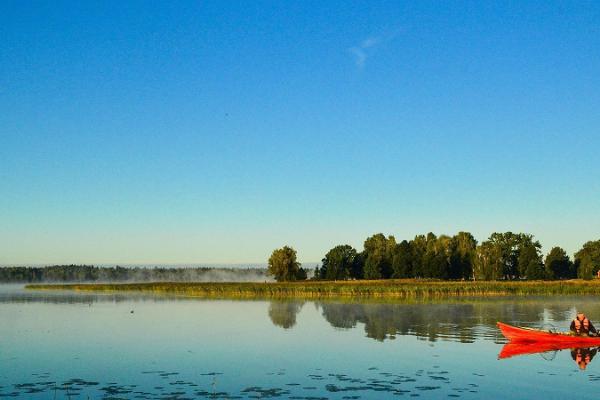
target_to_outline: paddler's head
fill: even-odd
[[[577,315],[577,319],[581,321],[583,321],[585,318],[585,314],[582,312],[578,312]]]

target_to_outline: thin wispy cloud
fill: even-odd
[[[362,68],[364,67],[367,57],[367,55],[363,48],[359,47],[354,47],[349,49],[351,53],[353,53],[355,57],[355,62],[357,67]]]
[[[379,46],[391,40],[399,34],[399,30],[387,35],[376,36],[372,36],[367,38],[363,40],[357,45],[350,48],[349,51],[354,57],[355,62],[356,66],[360,69],[364,68],[367,60],[371,55],[374,49]]]
[[[373,37],[365,39],[361,42],[360,47],[363,49],[365,49],[376,46],[379,42],[380,44],[381,39],[377,37]]]

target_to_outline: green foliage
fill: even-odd
[[[355,264],[357,260],[358,253],[354,248],[349,245],[339,245],[330,250],[322,261],[322,266],[319,272],[319,276],[321,279],[332,280],[343,280],[355,277],[354,273],[356,269]]]
[[[364,267],[364,279],[387,279],[391,277],[392,273],[392,266],[393,254],[396,243],[395,239],[392,235],[387,238],[382,234],[380,233],[366,239],[364,243],[365,262]]]
[[[423,261],[425,253],[427,249],[427,239],[425,235],[418,235],[410,242],[412,253],[412,269],[413,277],[418,278],[424,276],[423,265]]]
[[[545,279],[546,277],[545,273],[544,266],[542,263],[534,261],[530,261],[526,269],[526,275],[527,279],[532,280],[538,280]]]
[[[578,277],[581,279],[589,280],[593,279],[594,275],[594,266],[591,260],[587,258],[580,258],[576,259],[575,263],[577,270]]]
[[[404,240],[396,246],[393,251],[392,264],[392,277],[397,279],[402,278],[408,278],[413,277],[413,257],[411,245],[408,241]]]
[[[541,249],[541,245],[538,241],[534,241],[532,235],[520,234],[518,236],[518,246],[517,250],[518,256],[518,269],[520,277],[525,277],[529,279],[541,279],[544,277]],[[536,278],[529,275],[528,271],[537,271],[535,274]]]
[[[313,275],[311,279],[314,280],[320,280],[321,278],[321,270],[319,266],[317,265],[314,270],[314,271]]]
[[[460,232],[454,236],[450,244],[451,248],[451,255],[449,269],[449,277],[452,279],[472,279],[474,271],[474,263],[476,252],[477,242],[471,233],[465,232]]]
[[[450,237],[443,235],[438,238],[434,233],[427,234],[426,250],[423,257],[422,266],[423,276],[426,278],[430,278],[447,279],[448,277],[450,252],[449,248],[450,242]]]
[[[542,257],[539,252],[539,248],[532,243],[520,244],[518,263],[520,274],[520,276],[525,277],[528,279],[541,279],[545,278],[544,268],[542,261]]]
[[[583,245],[583,246],[575,255],[575,262],[579,277],[583,279],[592,279],[597,273],[600,268],[600,240],[595,241],[589,241]]]
[[[502,259],[501,247],[498,244],[491,241],[486,241],[477,247],[473,266],[474,268],[474,280],[496,280],[501,279],[503,275],[504,265]]]
[[[430,278],[436,279],[487,280],[514,279],[524,278],[531,279],[543,279],[547,277],[543,262],[540,243],[531,235],[523,233],[493,233],[488,240],[478,245],[473,235],[467,232],[460,232],[453,236],[442,235],[438,236],[431,232],[426,235],[418,235],[409,242],[405,240],[397,244],[393,236],[386,236],[380,233],[367,238],[364,243],[364,252],[354,254],[350,246],[339,246],[331,250],[323,260],[324,266],[331,263],[332,267],[322,268],[319,275],[321,279],[329,280],[353,278],[377,279]]]
[[[545,272],[547,279],[555,279],[574,278],[573,264],[563,248],[557,247],[553,247],[547,255],[545,261]]]
[[[299,262],[297,262],[296,251],[287,245],[282,248],[274,250],[268,261],[268,274],[274,277],[278,282],[285,281],[305,280],[307,276],[306,270],[302,269]]]
[[[509,231],[505,233],[493,233],[488,240],[493,243],[499,250],[500,257],[500,261],[502,265],[502,273],[505,278],[513,278],[517,277],[519,272],[518,263],[518,256],[519,258],[518,249],[519,241],[518,236]]]
[[[534,240],[532,235],[521,233],[517,234],[510,232],[503,233],[493,233],[488,240],[484,242],[476,249],[475,272],[475,279],[516,279],[520,277],[526,277],[528,270],[538,276],[538,268],[533,266],[534,262],[541,264],[540,242]]]
[[[353,279],[364,279],[364,268],[366,256],[365,251],[358,253],[355,259],[352,270],[352,275],[351,275]]]
[[[364,252],[367,256],[365,266],[365,276],[374,279],[388,279],[388,266],[392,265],[389,277],[398,279],[405,278],[472,279],[473,273],[473,268],[477,243],[471,234],[466,232],[460,232],[452,237],[442,235],[438,237],[432,233],[425,235],[418,235],[410,242],[405,240],[396,245],[393,236],[386,238],[381,234],[375,235],[366,240]],[[391,265],[390,262],[390,247],[391,249]]]
[[[307,270],[301,267],[300,267],[296,275],[296,280],[302,281],[307,279],[308,278],[308,274]]]

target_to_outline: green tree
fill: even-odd
[[[482,274],[486,276],[497,276],[490,279],[500,279],[501,277],[497,275],[497,268],[501,266],[501,275],[506,279],[515,279],[521,276],[526,276],[531,263],[535,260],[541,258],[540,250],[541,246],[539,242],[534,240],[532,235],[521,233],[516,234],[511,232],[499,233],[495,232],[489,238],[485,243],[487,245],[480,250],[485,253],[485,257],[479,260],[479,266],[493,269]],[[521,257],[521,252],[527,247],[526,256]],[[532,248],[536,250],[534,255]],[[491,260],[489,257],[495,257]]]
[[[321,278],[321,270],[319,266],[320,265],[317,265],[314,270],[314,271],[313,275],[311,279],[314,280],[320,280]]]
[[[306,269],[301,267],[299,267],[296,276],[296,280],[306,280],[308,277],[308,273]]]
[[[449,275],[449,266],[451,237],[444,235],[437,237],[432,233],[427,234],[427,246],[426,251],[423,257],[423,262],[422,266],[423,272],[423,276],[427,278],[447,279]]]
[[[356,279],[363,279],[364,277],[364,268],[366,256],[365,251],[358,253],[355,259],[355,261],[352,268],[351,278]]]
[[[583,246],[575,255],[575,260],[578,276],[583,279],[592,279],[600,268],[600,240],[595,241],[589,241],[583,245]]]
[[[268,261],[268,274],[274,277],[278,281],[293,281],[306,279],[306,271],[301,268],[300,264],[297,260],[296,251],[287,245],[282,248],[274,250]]]
[[[413,259],[411,246],[409,242],[404,239],[402,242],[396,245],[393,252],[392,265],[392,278],[400,279],[401,278],[409,278],[413,276]]]
[[[452,237],[451,248],[451,255],[449,269],[449,277],[452,279],[473,279],[473,267],[477,246],[477,242],[471,233],[467,232],[460,232]]]
[[[502,259],[502,251],[501,247],[498,243],[490,241],[486,241],[479,245],[476,249],[475,257],[473,266],[474,268],[474,280],[497,280],[503,278],[504,266]]]
[[[320,270],[320,278],[330,280],[342,280],[351,278],[353,274],[353,270],[358,253],[351,245],[338,245],[329,251],[323,259],[322,262],[322,266]]]
[[[499,261],[502,266],[502,274],[504,277],[509,279],[518,277],[519,272],[518,265],[518,253],[519,239],[517,235],[510,232],[503,233],[494,233],[490,236],[489,241],[492,242],[499,252]]]
[[[518,268],[519,276],[523,277],[527,277],[527,279],[543,279],[543,267],[541,249],[541,244],[537,241],[534,240],[533,235],[525,234],[518,234],[517,239],[518,243],[517,247],[518,261]],[[535,271],[534,277],[529,273]]]
[[[545,273],[540,254],[539,255],[539,250],[534,244],[526,244],[520,249],[518,262],[520,271],[524,271],[520,274],[530,280],[537,280],[545,278]]]
[[[573,277],[573,264],[565,250],[560,247],[553,247],[547,255],[545,259],[545,273],[548,279],[560,279],[569,278]]]
[[[427,237],[424,235],[417,235],[410,243],[412,254],[412,273],[413,277],[418,278],[424,276],[423,267],[423,261],[425,253],[427,250]]]
[[[364,267],[364,279],[386,279],[391,277],[392,273],[392,263],[394,247],[396,246],[396,242],[393,236],[386,237],[380,233],[367,238],[364,243],[364,252],[366,256]]]

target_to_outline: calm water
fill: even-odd
[[[600,321],[600,303],[592,298],[556,298],[479,300],[431,304],[247,301],[225,301],[139,296],[26,292],[16,287],[0,287],[0,397],[36,399],[245,399],[268,398],[314,399],[374,399],[403,397],[476,399],[485,398],[530,398],[563,399],[571,396],[574,387],[578,398],[597,398],[600,390],[600,358],[593,360],[594,353],[584,353],[592,360],[583,371],[576,363],[570,350],[497,359],[504,343],[494,325],[497,320],[523,325],[565,328],[576,308],[583,308],[594,321]]]

